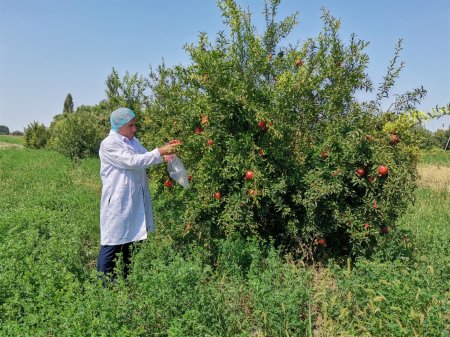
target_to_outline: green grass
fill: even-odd
[[[260,249],[259,243],[242,241],[218,242],[216,249],[220,251],[218,264],[213,269],[206,249],[192,245],[181,246],[166,236],[152,235],[140,248],[134,259],[135,267],[127,283],[120,281],[111,289],[103,288],[95,273],[95,264],[99,246],[99,212],[100,184],[98,159],[86,160],[78,166],[56,153],[44,150],[10,149],[0,150],[0,317],[0,336],[226,336],[301,335],[306,328],[309,278],[311,274],[308,270],[283,263],[282,259],[273,248]],[[241,274],[244,263],[246,272]]]
[[[437,192],[421,188],[417,192],[417,202],[401,219],[395,232],[390,233],[375,256],[370,259],[359,259],[355,264],[344,267],[330,264],[331,278],[334,288],[326,289],[321,299],[322,305],[320,315],[327,318],[321,328],[330,336],[449,336],[449,330],[450,266],[450,199],[447,192]]]
[[[100,184],[98,159],[88,159],[76,165],[60,155],[51,151],[7,148],[0,151],[0,336],[313,336],[449,336],[450,262],[450,198],[448,192],[422,188],[417,190],[415,203],[400,220],[396,229],[389,233],[375,255],[343,266],[333,262],[320,266],[309,266],[284,260],[275,249],[255,241],[229,240],[216,243],[217,262],[211,267],[208,247],[183,245],[158,231],[141,246],[134,259],[134,269],[126,284],[120,280],[113,288],[103,288],[95,274],[95,266],[99,245],[99,212]],[[445,157],[439,157],[435,162],[445,162]],[[160,229],[165,223],[158,223]]]
[[[23,136],[2,135],[1,135],[0,136],[0,144],[1,142],[5,143],[14,144],[23,145],[24,141]]]
[[[316,287],[317,300],[320,304],[317,313],[319,335],[328,336],[449,336],[450,324],[450,194],[441,186],[435,186],[436,190],[420,186],[416,192],[416,201],[399,221],[395,230],[387,235],[375,255],[371,259],[360,258],[356,263],[343,266],[330,263],[327,269],[321,271],[320,281]],[[423,153],[421,165],[447,165],[449,154],[442,151]]]
[[[450,166],[450,150],[446,151],[442,150],[444,149],[434,148],[436,149],[428,150],[422,150],[420,154],[420,162],[424,164],[436,164]]]

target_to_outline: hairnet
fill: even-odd
[[[120,128],[121,127],[127,123],[132,119],[135,118],[135,113],[131,110],[127,108],[118,108],[111,113],[110,119],[111,125],[111,129],[117,132]]]

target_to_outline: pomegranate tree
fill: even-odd
[[[369,57],[363,52],[367,44],[353,36],[345,44],[339,36],[340,22],[324,10],[323,15],[324,28],[317,38],[307,39],[297,48],[291,45],[282,45],[282,40],[296,24],[296,13],[276,23],[273,19],[279,1],[273,0],[266,7],[267,28],[262,34],[258,34],[249,13],[244,11],[233,1],[218,1],[228,29],[211,41],[205,33],[200,34],[198,42],[186,47],[190,60],[188,65],[169,68],[163,65],[152,71],[149,80],[152,98],[143,114],[143,133],[140,137],[147,144],[159,144],[174,137],[182,141],[179,154],[191,178],[189,190],[179,186],[163,189],[168,172],[162,167],[153,168],[151,176],[155,193],[157,214],[164,222],[160,229],[187,239],[197,239],[208,245],[209,240],[237,234],[272,239],[290,250],[312,258],[316,252],[330,254],[363,254],[371,252],[385,228],[394,228],[396,219],[403,213],[412,197],[416,175],[416,152],[408,135],[409,128],[398,129],[402,141],[392,146],[392,138],[386,128],[387,123],[394,124],[398,115],[408,113],[411,106],[399,103],[388,113],[383,112],[381,102],[387,94],[397,73],[394,62],[390,66],[384,82],[372,101],[360,102],[355,97],[360,90],[372,92],[373,86],[366,73]],[[401,49],[399,45],[395,51],[395,61]],[[188,223],[190,229],[187,235],[184,230]],[[415,97],[413,93],[408,93],[407,98]]]

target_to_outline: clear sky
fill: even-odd
[[[0,0],[0,125],[7,125],[11,131],[21,130],[34,120],[49,126],[53,116],[62,112],[64,100],[67,94],[71,93],[76,107],[80,105],[94,105],[105,98],[105,79],[114,66],[122,77],[126,71],[147,76],[150,65],[155,67],[164,61],[168,66],[190,63],[183,46],[187,43],[196,43],[199,32],[206,32],[213,41],[217,32],[224,28],[216,0]],[[419,108],[428,112],[433,106],[450,104],[450,0],[283,0],[279,8],[279,19],[297,11],[299,23],[286,42],[303,41],[318,34],[322,26],[321,7],[327,8],[332,15],[342,20],[341,38],[347,42],[353,32],[361,39],[370,42],[366,51],[370,58],[368,72],[376,87],[382,80],[398,39],[402,37],[404,48],[400,58],[407,64],[391,94],[400,94],[423,85],[429,93]],[[237,0],[245,8],[250,8],[256,25],[261,33],[264,27],[263,0]],[[450,124],[450,115],[442,119],[428,122],[425,127],[433,131],[437,128],[448,128]]]

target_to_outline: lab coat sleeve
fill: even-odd
[[[163,162],[163,159],[159,152],[157,148],[151,151],[144,153],[137,153],[125,148],[118,146],[114,146],[117,144],[111,143],[102,143],[100,149],[99,153],[102,160],[112,165],[121,169],[140,169],[145,168],[152,165],[158,164]]]

